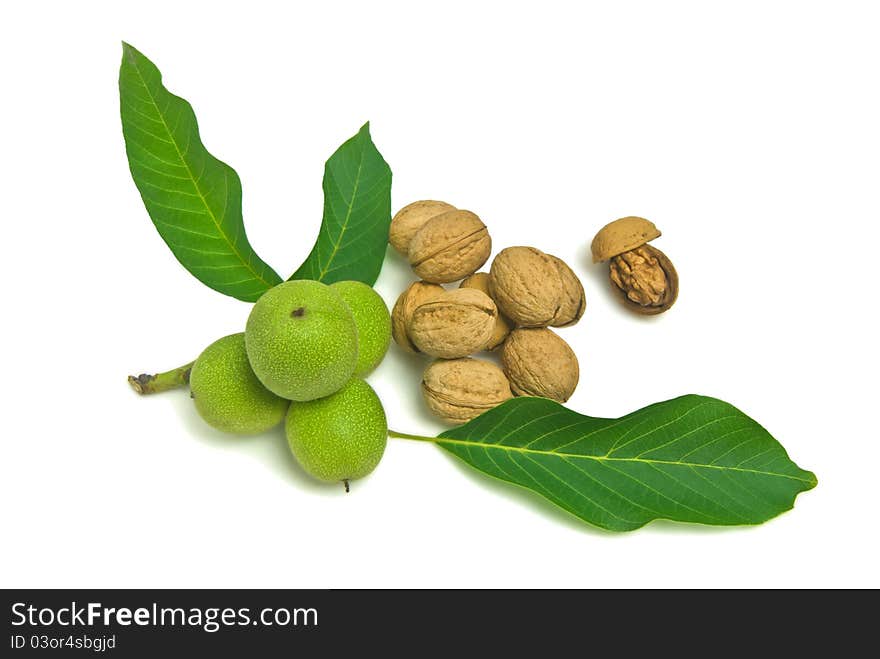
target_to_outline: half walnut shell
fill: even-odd
[[[663,252],[650,245],[644,245],[611,258],[609,275],[614,289],[624,304],[633,311],[645,315],[656,315],[669,309],[677,299],[678,291],[678,275],[673,265]]]
[[[592,261],[596,263],[610,259],[618,255],[643,245],[661,235],[659,229],[650,221],[644,218],[633,216],[628,216],[614,221],[604,226],[596,235],[591,243]]]

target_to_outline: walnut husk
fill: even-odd
[[[409,336],[408,327],[415,309],[420,305],[444,295],[446,291],[439,285],[422,281],[417,281],[412,284],[400,294],[392,310],[392,336],[395,342],[403,349],[410,352],[419,352],[418,348],[413,344]]]
[[[431,412],[447,422],[454,424],[464,423],[478,416],[484,412],[512,398],[512,393],[506,377],[500,368],[491,362],[470,358],[463,358],[452,360],[438,360],[430,364],[424,372],[421,386],[424,399]]]
[[[508,379],[512,390],[517,396],[536,396],[549,398],[562,403],[566,402],[574,392],[579,380],[579,369],[577,357],[568,344],[551,330],[544,328],[525,328],[513,330],[501,348],[501,358],[504,372]]]
[[[650,245],[645,245],[613,257],[610,262],[609,275],[614,289],[627,307],[643,315],[654,315],[664,312],[675,303],[678,293],[678,278],[675,268],[663,252]]]
[[[501,311],[519,327],[543,327],[552,323],[563,296],[563,283],[556,264],[550,256],[533,247],[517,246],[504,249],[494,258],[490,270],[490,280],[492,296]]]
[[[448,283],[456,281],[477,271],[487,260],[491,252],[491,240],[486,227],[477,215],[467,210],[451,210],[429,219],[415,234],[409,246],[408,259],[415,273],[424,280],[435,283]]]
[[[484,349],[490,340],[498,314],[496,305],[487,295],[478,290],[465,288],[450,291],[435,299],[424,303],[415,308],[408,327],[408,336],[418,350],[431,356],[449,359],[463,357]]]
[[[418,230],[431,218],[448,211],[455,210],[454,206],[443,201],[431,200],[421,200],[409,204],[400,209],[391,220],[389,235],[389,241],[395,250],[403,256],[407,256],[412,239]]]
[[[490,339],[485,348],[487,350],[494,350],[500,346],[504,341],[513,327],[512,321],[499,311]],[[478,290],[482,292],[491,298],[490,283],[490,277],[488,273],[482,272],[477,272],[464,279],[460,284],[460,288],[470,288]]]

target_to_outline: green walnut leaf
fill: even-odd
[[[536,398],[516,398],[455,429],[444,432],[435,440],[441,447],[486,474],[529,489],[589,523],[613,531],[632,531],[657,518],[713,525],[759,524],[793,507],[795,496],[816,486],[816,477],[790,460],[785,450],[762,426],[728,403],[709,397],[690,395],[654,404],[617,419],[594,418],[576,413],[551,400]]]
[[[324,199],[323,219],[317,240],[310,254],[290,279],[311,279],[331,283],[346,280],[357,280],[372,285],[378,278],[386,252],[391,215],[391,170],[372,141],[367,123],[335,152],[326,163],[323,181]]]
[[[181,264],[204,284],[220,292],[245,301],[254,301],[266,290],[281,282],[281,278],[254,252],[247,239],[242,218],[242,191],[239,177],[232,168],[209,153],[202,144],[194,111],[187,101],[170,93],[163,85],[161,73],[152,62],[130,45],[124,44],[119,80],[122,125],[130,171],[148,212],[157,230]]]

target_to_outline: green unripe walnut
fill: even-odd
[[[324,283],[308,280],[297,280],[283,283],[269,290],[257,300],[248,318],[245,335],[247,354],[254,371],[264,386],[281,397],[297,401],[307,401],[326,396],[339,390],[350,378],[354,372],[358,356],[357,330],[351,311],[338,293]]]
[[[219,339],[206,348],[194,363],[190,375],[190,388],[197,411],[207,423],[218,430],[239,434],[254,434],[263,432],[279,424],[284,418],[289,402],[271,392],[262,385],[251,368],[246,352],[244,332]]]
[[[383,455],[387,440],[387,421],[381,401],[373,390],[365,381],[354,378],[339,391],[327,397],[307,402],[292,402],[287,415],[285,429],[291,451],[305,471],[317,479],[328,482],[344,482],[347,489],[348,481],[365,476],[374,470]]]
[[[359,281],[342,281],[330,285],[343,299],[350,308],[357,328],[358,338],[358,357],[354,375],[359,378],[367,375],[379,365],[387,352],[391,338],[391,316],[383,299],[371,286]]]

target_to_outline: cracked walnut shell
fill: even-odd
[[[450,291],[435,299],[424,303],[415,308],[408,326],[408,336],[417,349],[431,356],[449,359],[463,357],[479,351],[486,347],[492,335],[498,314],[496,305],[487,295],[476,289],[461,288]]]
[[[657,314],[669,309],[676,300],[678,289],[678,277],[673,265],[663,252],[649,245],[645,245],[616,256],[611,259],[609,276],[625,305],[639,313],[647,315]]]
[[[424,280],[435,283],[448,283],[456,281],[477,271],[487,260],[491,252],[491,240],[486,227],[477,215],[467,210],[451,210],[429,219],[415,234],[409,246],[408,259],[415,273]]]
[[[418,281],[413,283],[400,294],[392,310],[392,337],[399,346],[410,352],[419,352],[418,348],[413,344],[409,336],[408,327],[415,309],[422,304],[446,294],[442,286],[422,281]]]
[[[396,251],[407,257],[412,239],[420,228],[429,220],[438,215],[451,210],[457,210],[454,206],[443,201],[429,200],[421,200],[409,204],[400,209],[391,220],[389,235],[389,241]]]
[[[519,396],[534,396],[550,398],[561,403],[566,402],[574,392],[579,380],[579,369],[577,357],[568,344],[551,330],[544,328],[522,328],[513,331],[503,345],[501,352],[502,365],[513,392]]]
[[[594,262],[610,260],[609,276],[615,290],[625,306],[638,313],[645,315],[659,314],[670,308],[678,297],[678,278],[675,268],[663,252],[646,243],[660,236],[660,232],[653,223],[643,218],[632,216],[610,222],[598,232],[591,245]]]
[[[438,360],[430,364],[424,372],[421,386],[424,399],[431,412],[450,423],[457,424],[464,423],[513,397],[507,378],[499,367],[490,362],[471,358],[462,358],[453,360]]]

